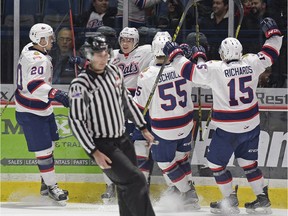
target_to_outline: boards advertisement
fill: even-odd
[[[258,89],[257,96],[259,101],[261,124],[261,130],[259,148],[259,159],[258,163],[264,173],[266,178],[277,179],[287,179],[287,141],[288,137],[287,132],[287,89]],[[33,153],[28,152],[24,135],[22,129],[17,123],[15,117],[15,105],[11,102],[1,117],[1,173],[38,173],[37,162],[34,157]],[[102,172],[83,150],[80,144],[73,135],[68,123],[68,109],[58,105],[54,105],[54,112],[59,131],[60,139],[55,142],[55,155],[56,172],[65,174],[74,173],[100,173]],[[203,141],[199,141],[199,133],[197,134],[195,145],[193,144],[191,164],[195,176],[213,176],[207,171],[205,154],[215,128],[210,124]],[[204,89],[201,94],[203,118],[202,126],[204,128],[213,99],[210,90]],[[8,85],[1,89],[1,110],[3,109],[7,100],[13,93],[12,88]],[[242,170],[237,165],[233,156],[228,165],[235,176],[241,177],[244,175]],[[196,112],[195,116],[197,119],[197,106],[198,96],[196,89],[192,96],[196,106]],[[153,175],[161,175],[157,168]]]

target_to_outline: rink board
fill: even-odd
[[[270,198],[275,208],[287,208],[287,99],[287,89],[265,89],[258,92],[261,120],[261,130],[259,148],[259,157],[258,164],[264,175],[266,183],[278,180],[282,183],[269,184]],[[30,195],[34,196],[38,196],[39,192],[39,177],[37,165],[37,161],[34,158],[34,153],[28,153],[25,138],[23,132],[15,120],[15,107],[12,102],[5,111],[1,118],[1,201],[16,201]],[[70,202],[100,202],[99,198],[105,187],[102,180],[98,181],[93,180],[93,175],[102,175],[101,169],[88,157],[79,143],[75,138],[70,130],[67,117],[68,109],[56,104],[54,109],[60,136],[60,140],[56,142],[55,156],[56,174],[64,176],[59,181],[61,185],[70,191]],[[211,140],[211,135],[214,129],[210,124],[203,142],[199,142],[198,137],[195,145],[192,150],[192,158],[191,163],[193,174],[198,180],[195,182],[199,195],[203,197],[200,204],[208,205],[210,201],[214,201],[221,198],[211,173],[203,173],[198,167],[206,163],[205,152]],[[244,179],[239,186],[239,197],[241,206],[245,202],[256,199],[255,198],[248,184],[243,182],[246,180],[242,170],[237,166],[233,157],[232,157],[228,165],[234,177]],[[208,105],[212,103],[211,93],[203,90],[202,95],[203,127],[208,115],[209,109]],[[151,195],[157,199],[160,195],[161,190],[165,188],[163,181],[152,184],[151,191]],[[10,86],[6,91],[7,86],[3,85],[1,91],[1,96],[5,95],[9,98],[11,94]],[[70,178],[73,174],[86,176],[87,174],[91,176],[81,180]],[[154,170],[153,177],[160,177],[162,173],[158,170]],[[194,102],[198,102],[197,101],[197,94],[192,94]],[[206,177],[210,177],[209,184],[202,180]],[[29,175],[38,175],[36,179],[29,179]],[[20,178],[15,178],[15,175],[24,175]],[[5,103],[1,103],[1,111],[5,105]],[[197,110],[197,103],[194,104]]]

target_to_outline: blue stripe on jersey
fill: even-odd
[[[45,83],[44,80],[34,80],[30,82],[29,82],[27,86],[28,91],[32,94],[33,92],[43,84]]]
[[[213,110],[212,116],[212,120],[217,121],[226,122],[243,121],[251,119],[255,116],[259,114],[259,111],[258,102],[251,107],[247,109],[243,110],[235,111],[215,110]]]
[[[193,120],[193,110],[185,115],[172,118],[155,119],[151,119],[151,127],[156,128],[154,129],[162,130],[169,129],[178,128],[182,127],[186,125]]]
[[[196,65],[189,61],[187,62],[186,62],[182,68],[181,72],[180,73],[181,76],[191,81],[192,81],[192,78],[195,68]]]
[[[44,110],[48,109],[51,105],[51,103],[50,102],[46,103],[40,100],[36,99],[32,99],[25,97],[19,93],[18,89],[15,93],[15,97],[18,103],[22,106],[29,109],[34,110]]]
[[[273,64],[275,62],[279,55],[279,54],[273,47],[267,46],[263,46],[261,51],[263,52],[271,58]]]

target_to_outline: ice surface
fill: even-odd
[[[0,215],[3,216],[119,216],[118,205],[110,205],[87,203],[70,203],[69,200],[65,207],[57,205],[56,203],[47,197],[35,196],[27,196],[19,202],[1,202]],[[176,197],[169,196],[153,202],[154,209],[156,213],[156,216],[202,216],[215,215],[210,212],[210,208],[206,206],[202,206],[200,210],[196,211],[183,211],[181,203]],[[272,215],[279,216],[287,216],[287,209],[272,209],[273,213]],[[248,216],[244,208],[240,208],[240,216],[244,215]]]
[[[118,205],[112,205],[76,203],[69,203],[64,207],[58,206],[47,198],[39,198],[37,199],[28,197],[24,200],[20,202],[1,202],[0,215],[3,216],[57,216],[119,216],[118,209]],[[174,205],[174,206],[165,207],[165,205],[157,203],[154,203],[154,208],[157,216],[208,216],[215,215],[210,212],[209,207],[202,207],[200,211],[186,212],[183,211]],[[273,213],[272,215],[279,216],[287,216],[287,209],[272,209]],[[240,208],[240,215],[248,215],[243,208]]]

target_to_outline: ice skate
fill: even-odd
[[[173,186],[170,186],[163,192],[161,196],[165,197],[168,196],[179,195],[181,194],[179,190],[178,190],[176,186],[172,185]]]
[[[229,197],[227,197],[220,201],[210,203],[210,212],[216,214],[228,215],[235,214],[239,214],[240,212],[239,207],[238,209],[239,204],[237,196],[238,186],[237,184],[235,187],[235,191],[232,193],[231,193]]]
[[[189,211],[197,210],[201,209],[201,208],[198,202],[199,202],[199,199],[195,188],[192,182],[190,184],[191,188],[190,190],[184,193],[182,193],[182,198],[185,211],[186,210],[191,210]]]
[[[44,182],[43,178],[41,176],[41,180],[40,193],[42,196],[48,196],[48,187]]]
[[[69,199],[67,194],[65,194],[63,190],[59,188],[57,184],[56,184],[52,186],[48,186],[48,194],[50,198],[57,202],[57,204],[62,205],[60,206],[65,206],[67,203],[68,199]]]
[[[41,176],[41,180],[40,193],[42,196],[48,196],[48,187],[44,182],[43,178]],[[68,197],[68,193],[69,194],[67,190],[63,190],[64,194],[66,194]]]
[[[104,204],[114,204],[116,200],[116,191],[115,184],[109,184],[111,185],[106,185],[106,189],[105,194],[104,192],[101,196],[101,200],[102,199]]]
[[[271,205],[268,195],[268,186],[265,186],[263,189],[263,194],[261,194],[257,195],[257,199],[255,201],[251,202],[245,203],[246,212],[249,214],[272,214]]]

